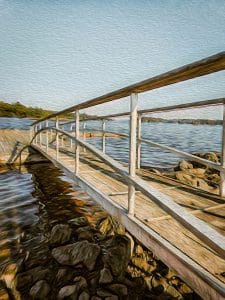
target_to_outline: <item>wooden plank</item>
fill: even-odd
[[[94,147],[86,143],[81,140],[77,140],[80,144],[96,155],[109,165],[126,179],[128,183],[133,184],[137,189],[141,191],[147,196],[158,204],[161,208],[171,215],[180,222],[186,227],[190,229],[195,235],[202,239],[223,257],[225,257],[225,238],[210,227],[204,222],[198,219],[191,215],[184,209],[178,205],[169,197],[151,187],[145,182],[141,179],[136,176],[135,178],[129,176],[127,170],[119,163],[107,155],[102,153]]]
[[[70,178],[74,180],[90,194],[94,197],[98,203],[102,205],[109,213],[118,218],[118,219],[127,229],[132,234],[142,243],[156,254],[166,265],[180,274],[180,277],[184,279],[186,283],[190,285],[202,298],[207,300],[216,299],[222,300],[225,296],[225,289],[223,284],[208,272],[182,252],[157,233],[134,217],[127,215],[124,209],[98,190],[92,185],[86,182],[83,178],[75,176],[73,172],[67,169],[65,166],[58,162],[52,157],[46,154],[43,150],[35,146],[34,147],[48,157],[54,164],[62,169]]]
[[[132,184],[134,186],[158,205],[165,211],[172,216],[185,227],[192,231],[192,233],[201,239],[208,245],[217,252],[224,258],[225,256],[225,238],[220,234],[216,231],[207,225],[206,223],[191,215],[184,209],[177,204],[168,196],[160,192],[156,189],[148,185],[145,181],[140,178],[130,176],[126,168],[118,162],[113,159],[100,151],[93,146],[79,139],[77,139],[70,134],[57,128],[57,131],[66,135],[73,139],[82,146],[84,147],[101,159],[112,168],[117,172],[126,180],[128,184]]]
[[[33,125],[47,119],[63,114],[105,103],[125,97],[129,96],[133,93],[140,93],[163,87],[169,85],[202,76],[212,73],[220,71],[225,69],[225,51],[206,58],[192,63],[162,74],[140,82],[126,87],[104,95],[73,106],[56,113],[54,113],[33,123]]]

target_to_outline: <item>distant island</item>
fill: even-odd
[[[55,113],[55,111],[42,109],[43,108],[33,107],[28,107],[24,105],[19,102],[13,103],[12,104],[4,102],[5,101],[0,101],[0,117],[9,117],[26,118],[37,119],[46,117],[53,113]],[[73,118],[73,114],[66,114],[68,115],[63,115],[59,117],[64,118],[68,119]],[[81,118],[88,118],[88,115],[84,114],[81,114]]]
[[[164,123],[175,123],[184,124],[201,125],[222,125],[224,121],[220,120],[202,119],[167,119],[151,117],[143,117],[142,120],[143,122],[147,122]]]

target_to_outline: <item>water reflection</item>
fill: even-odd
[[[85,215],[90,223],[94,223],[101,217],[107,215],[91,198],[78,187],[74,190],[72,185],[59,169],[49,163],[26,166],[28,167],[21,170],[12,169],[3,170],[0,174],[0,275],[7,263],[16,261],[22,252],[26,252],[37,257],[31,260],[34,265],[40,265],[48,262],[48,258],[46,254],[40,255],[40,244],[54,224],[63,223],[72,218]],[[31,265],[26,267],[32,267]]]

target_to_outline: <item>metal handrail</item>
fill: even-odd
[[[112,92],[92,99],[70,107],[59,112],[51,114],[50,115],[39,120],[34,122],[32,125],[34,125],[45,120],[64,114],[87,108],[129,96],[134,93],[141,93],[159,88],[198,77],[213,73],[220,71],[225,70],[225,51],[217,54],[203,59],[162,74],[155,76],[151,78]]]
[[[131,184],[154,202],[166,212],[173,217],[185,227],[192,231],[197,237],[201,239],[224,258],[225,258],[225,237],[209,226],[206,223],[187,212],[187,211],[178,204],[173,201],[170,197],[165,195],[154,188],[149,186],[145,181],[140,178],[131,176],[128,170],[123,165],[106,154],[101,152],[100,150],[79,138],[77,138],[69,133],[61,129],[57,128],[51,128],[51,130],[54,130],[58,133],[64,134],[66,136],[75,141],[76,144],[85,148],[98,157],[120,174],[125,181],[129,184]],[[43,131],[48,130],[48,126],[37,131],[36,135]]]

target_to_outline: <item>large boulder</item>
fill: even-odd
[[[52,244],[63,244],[69,241],[72,233],[72,230],[69,225],[61,224],[56,224],[52,229],[49,241],[51,245]]]
[[[106,243],[105,248],[106,246],[105,252],[103,257],[103,261],[105,265],[105,267],[109,268],[114,276],[118,276],[123,275],[123,274],[126,270],[131,256],[131,245],[130,240],[127,236],[121,235],[117,235],[115,236],[114,236]]]
[[[52,251],[52,255],[56,260],[59,263],[63,265],[75,266],[82,263],[85,266],[90,270],[93,270],[96,262],[96,260],[99,255],[101,250],[99,246],[98,245],[93,243],[89,243],[88,241],[80,241],[80,242],[58,247],[53,249]]]

